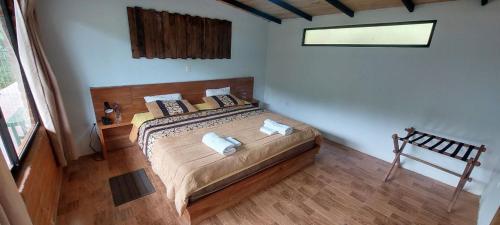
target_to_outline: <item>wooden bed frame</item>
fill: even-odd
[[[147,111],[143,97],[146,96],[173,93],[181,93],[184,99],[188,100],[193,104],[202,103],[202,99],[205,95],[205,89],[212,88],[231,87],[231,93],[245,100],[249,101],[253,101],[253,85],[254,81],[252,77],[239,78],[171,83],[106,87],[99,87],[90,89],[96,117],[96,122],[103,116],[104,109],[103,104],[106,101],[111,104],[115,102],[119,104],[122,110],[123,117],[121,124],[105,125],[98,122],[99,134],[103,148],[103,152],[110,148],[119,148],[132,144],[128,140],[128,135],[132,126],[130,122],[134,114]],[[189,204],[181,216],[184,224],[197,224],[221,211],[238,203],[248,197],[280,181],[290,175],[313,163],[315,159],[315,155],[319,152],[322,140],[321,136],[317,136],[314,147],[296,156],[272,166],[218,191]]]
[[[193,203],[189,203],[182,215],[182,221],[186,224],[197,224],[221,211],[234,205],[260,191],[271,186],[276,183],[308,166],[314,162],[316,154],[318,154],[322,140],[321,136],[315,139],[316,145],[311,149],[304,152],[292,158],[277,164],[245,179],[223,189],[213,193]]]

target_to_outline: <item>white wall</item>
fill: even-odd
[[[255,95],[259,98],[263,98],[263,89],[267,34],[267,21],[213,0],[146,0],[136,1],[114,0],[39,0],[38,11],[42,41],[61,88],[67,111],[70,115],[71,125],[78,148],[78,155],[88,154],[89,130],[95,120],[88,87],[198,80],[225,78],[240,76],[255,76]],[[183,60],[161,59],[132,59],[131,53],[126,6],[138,6],[207,17],[232,20],[232,58],[228,60]],[[191,72],[186,72],[186,65],[191,66]]]
[[[500,168],[497,166],[492,177],[491,176],[490,182],[485,188],[481,197],[481,202],[479,212],[478,221],[478,225],[489,225],[494,217],[496,212],[500,206]],[[496,165],[500,163],[497,159]]]
[[[482,158],[483,165],[473,172],[473,182],[465,187],[470,192],[481,194],[485,186],[490,180],[491,172],[498,164],[500,144],[497,140],[500,136],[500,121],[498,117],[500,110],[500,1],[491,1],[486,7],[481,7],[479,1],[460,1],[417,6],[414,13],[408,13],[404,7],[358,12],[353,19],[343,15],[316,16],[312,23],[301,19],[287,20],[281,25],[269,24],[269,31],[264,102],[273,110],[318,127],[328,138],[387,161],[394,158],[391,135],[396,132],[404,136],[403,128],[412,126],[422,130],[476,144],[485,144],[490,150]],[[303,28],[355,24],[423,20],[438,19],[432,43],[430,48],[364,48],[342,47],[301,47]],[[405,159],[403,167],[455,186],[458,178],[414,161]],[[419,151],[409,148],[414,154],[461,173],[465,164],[429,151]],[[499,197],[490,190],[481,201],[481,209],[492,207],[484,204],[486,197]],[[480,221],[487,221],[487,211],[480,210]]]

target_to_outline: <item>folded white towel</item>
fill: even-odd
[[[241,142],[240,142],[236,139],[232,137],[226,137],[225,139],[230,142],[236,147],[237,147],[241,146]]]
[[[270,128],[265,125],[261,127],[260,130],[263,134],[264,133],[268,135],[271,135],[277,133],[277,131]]]
[[[227,155],[233,154],[236,150],[235,145],[231,142],[227,141],[226,139],[222,138],[213,132],[208,132],[210,133],[205,134],[202,139],[202,142],[215,151],[220,154]]]
[[[273,130],[274,130],[283,135],[288,135],[292,133],[293,132],[293,128],[289,126],[279,123],[270,119],[266,119],[264,122],[264,126],[265,126]]]

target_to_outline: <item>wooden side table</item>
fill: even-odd
[[[123,122],[116,124],[104,125],[100,120],[97,124],[97,131],[100,141],[102,152],[103,159],[107,159],[108,155],[108,151],[128,147],[134,145],[129,139],[129,135],[132,128],[132,124],[129,119],[128,122]]]

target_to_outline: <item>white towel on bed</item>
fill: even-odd
[[[293,128],[289,126],[279,123],[270,119],[266,119],[264,122],[264,127],[274,130],[283,135],[288,135],[292,133],[293,132]]]
[[[209,132],[204,135],[202,139],[202,142],[209,147],[215,151],[220,154],[227,155],[233,154],[236,150],[235,145],[231,142],[227,140],[224,138],[222,138],[215,133],[213,132]]]
[[[260,128],[260,132],[264,133],[268,135],[271,135],[277,133],[277,131],[270,128],[265,125],[264,125]]]
[[[236,139],[232,137],[225,137],[225,139],[233,144],[234,144],[235,147],[237,147],[241,146],[241,142],[240,142]]]

